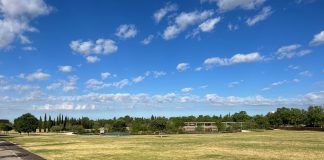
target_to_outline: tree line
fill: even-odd
[[[46,114],[38,119],[29,113],[23,115],[15,119],[12,127],[19,133],[26,132],[26,133],[35,132],[55,132],[70,131],[76,133],[99,133],[100,129],[103,129],[107,132],[127,132],[131,134],[153,134],[159,132],[174,134],[175,133],[184,133],[183,127],[185,122],[216,122],[216,125],[219,131],[224,132],[239,129],[267,129],[276,128],[284,126],[303,127],[315,127],[320,128],[324,126],[324,108],[320,106],[310,106],[307,110],[296,108],[289,108],[283,107],[276,110],[265,115],[258,115],[250,116],[244,111],[232,114],[207,116],[209,115],[170,117],[157,117],[152,115],[150,118],[125,116],[123,117],[108,119],[101,119],[93,120],[87,117],[75,118],[70,117],[59,114],[58,116],[52,117]],[[242,126],[234,126],[236,125],[226,126],[221,122],[244,122]],[[5,125],[0,125],[0,130],[6,126],[10,126],[10,124]]]

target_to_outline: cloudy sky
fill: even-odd
[[[174,1],[155,1],[145,0],[135,1],[127,0],[113,1],[91,0],[74,1],[56,0],[0,0],[0,118],[12,119],[18,115],[28,112],[38,115],[45,113],[55,114],[60,113],[76,116],[88,116],[92,118],[109,118],[127,115],[138,116],[162,115],[167,116],[213,114],[219,115],[244,110],[251,114],[264,114],[281,106],[305,108],[310,105],[324,105],[324,1],[316,0],[292,0],[288,1],[252,0],[206,0]]]

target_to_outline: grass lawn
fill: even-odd
[[[186,160],[191,159],[258,159],[285,159],[298,160],[313,159],[324,160],[324,132],[300,131],[266,131],[264,132],[234,133],[222,134],[186,135],[171,135],[161,138],[153,135],[112,137],[104,136],[86,136],[52,135],[16,136],[7,140],[20,144],[20,145],[25,148],[48,159],[64,159],[68,160],[81,159],[87,160],[92,159],[140,159],[182,159]]]

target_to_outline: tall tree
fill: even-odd
[[[41,132],[43,127],[41,126],[43,125],[42,121],[42,117],[40,115],[39,121],[39,125],[38,129],[39,127],[39,132]]]
[[[47,120],[47,116],[45,112],[44,120],[43,129],[44,127],[44,132],[47,132],[47,125],[48,127]]]
[[[38,124],[39,122],[36,117],[29,113],[28,113],[26,114],[25,114],[19,117],[14,120],[14,127],[17,132],[22,133],[20,132],[25,132],[29,134],[31,132],[35,132],[38,127]]]
[[[315,127],[320,126],[320,124],[323,118],[322,117],[324,113],[322,112],[324,112],[323,108],[322,108],[319,106],[310,106],[308,109],[307,115],[307,119],[308,125]]]

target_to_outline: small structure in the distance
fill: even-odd
[[[99,132],[101,135],[105,134],[105,128],[103,127],[102,126],[99,130]]]
[[[218,129],[215,122],[184,122],[185,126],[183,128],[184,131],[190,133],[210,133],[217,132],[218,130]]]

